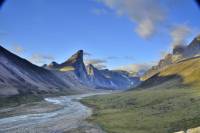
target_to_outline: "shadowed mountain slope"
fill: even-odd
[[[43,68],[37,66],[24,59],[23,59],[16,55],[10,52],[4,48],[0,46],[0,95],[10,95],[23,94],[23,93],[27,94],[48,93],[57,92],[62,90],[63,92],[65,91],[70,93],[73,92],[70,88],[68,84],[67,84],[57,76],[50,71]]]

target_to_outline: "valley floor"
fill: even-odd
[[[104,94],[106,93],[91,93],[89,94],[76,95],[66,96],[62,96],[50,98],[45,98],[45,101],[39,101],[26,104],[22,104],[18,106],[14,106],[4,107],[0,109],[0,133],[103,133],[103,131],[97,126],[86,122],[85,119],[92,114],[92,110],[89,108],[81,104],[78,100],[84,97],[88,96]]]
[[[188,88],[189,89],[172,89],[146,90],[142,90],[132,91],[121,93],[102,96],[85,98],[81,101],[87,105],[94,108],[94,114],[88,120],[94,123],[99,125],[102,129],[109,133],[172,133],[178,131],[184,131],[189,128],[198,127],[200,124],[200,90]]]

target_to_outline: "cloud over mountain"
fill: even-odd
[[[30,61],[33,63],[40,65],[47,64],[47,62],[52,62],[50,61],[54,60],[54,57],[50,55],[35,54],[34,54],[32,54],[30,58]]]
[[[131,64],[117,68],[119,70],[123,70],[128,71],[134,73],[147,71],[148,69],[152,67],[152,64]]]
[[[106,68],[106,65],[107,61],[102,59],[88,59],[86,60],[85,61],[86,66],[87,65],[91,64],[97,68],[100,69]]]
[[[186,45],[186,39],[190,36],[192,31],[191,28],[190,29],[187,25],[183,24],[184,25],[177,25],[171,28],[170,33],[170,35],[172,39],[171,46],[174,47],[181,45]]]

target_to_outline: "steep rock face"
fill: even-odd
[[[100,87],[99,88],[122,89],[126,89],[132,87],[133,87],[139,84],[140,82],[138,77],[133,77],[129,76],[129,73],[124,71],[112,71],[107,69],[103,70],[99,70],[92,65],[91,64],[87,66],[88,73],[90,80],[91,84],[93,84],[96,88]]]
[[[187,46],[176,46],[173,50],[173,55],[179,55],[183,58],[188,58],[192,57],[197,56],[200,54],[200,36],[198,36]]]
[[[89,75],[89,80],[91,84],[92,85],[96,87],[97,88],[99,87],[102,88],[100,87],[105,88],[114,88],[114,86],[112,86],[111,81],[104,76],[101,72],[102,71],[100,71],[92,65],[90,63],[87,67],[88,77]]]
[[[88,77],[87,73],[83,60],[83,50],[79,50],[66,61],[60,64],[59,64],[55,62],[51,62],[53,63],[49,64],[47,68],[51,69],[52,70],[56,70],[64,72],[74,72],[77,77],[82,81],[86,83],[87,81],[88,83]]]
[[[130,75],[126,72],[122,71],[114,71],[106,69],[105,70],[101,70],[101,72],[106,78],[110,80],[111,85],[117,89],[125,89],[137,86],[140,82],[140,81],[139,77],[135,77],[129,76]]]
[[[186,48],[186,46],[178,45],[174,47],[173,50],[173,55],[178,55],[182,54],[182,56],[185,52]]]
[[[192,57],[200,55],[200,36],[198,36],[190,43],[191,44],[187,46],[186,51],[185,53],[184,53],[186,57]]]
[[[83,50],[80,50],[73,55],[66,61],[60,64],[56,63],[52,63],[49,65],[47,65],[47,68],[62,75],[65,75],[63,79],[65,80],[69,80],[69,76],[70,77],[73,75],[73,78],[70,79],[74,79],[74,81],[80,81],[76,83],[78,84],[81,84],[86,87],[91,88],[111,89],[127,89],[130,87],[132,87],[139,83],[139,78],[137,77],[131,77],[127,72],[123,72],[106,70],[99,70],[92,65],[91,64],[86,67],[83,61]],[[68,77],[67,79],[65,78]]]
[[[87,72],[84,62],[83,64],[83,51],[81,50],[75,54],[64,63],[60,64],[53,62],[49,65],[44,65],[43,67],[39,67],[20,57],[12,53],[0,46],[0,96],[8,96],[20,94],[37,94],[61,92],[66,92],[70,94],[73,93],[80,93],[85,92],[89,90],[88,88],[92,88],[92,89],[96,88],[117,89],[126,89],[132,85],[133,85],[136,80],[124,73],[106,70],[99,70],[94,67],[90,65]]]
[[[61,91],[59,90],[71,91],[68,85],[60,79],[54,74],[52,72],[40,67],[34,65],[26,60],[19,57],[0,46],[0,95],[4,95],[6,96],[19,94],[26,93],[24,94],[31,93],[35,93],[33,94],[40,93],[47,93]]]
[[[74,69],[75,74],[79,77],[77,78],[79,78],[84,81],[87,81],[88,79],[87,71],[86,70],[83,60],[83,50],[79,50],[78,52],[73,55],[65,62],[61,64],[60,65],[61,68],[69,67],[73,67]]]
[[[164,59],[160,60],[156,69],[159,69],[164,67],[173,63],[173,55],[171,54],[167,54]]]

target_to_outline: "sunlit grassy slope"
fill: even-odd
[[[151,87],[156,88],[156,85],[158,89],[163,88],[175,88],[173,87],[180,88],[187,87],[200,88],[200,58],[198,57],[199,58],[194,58],[183,60],[175,64],[174,64],[159,72],[150,78],[145,80],[146,81],[142,83],[141,87],[143,88],[147,88]]]
[[[122,93],[102,96],[97,96],[88,98],[83,100],[84,103],[95,108],[94,114],[89,120],[98,124],[106,131],[109,133],[170,133],[194,127],[200,126],[200,58],[194,58],[192,59],[186,60],[173,65],[167,68],[159,73],[148,80],[142,85],[147,89],[141,89],[139,88],[135,90]]]
[[[67,66],[62,68],[59,70],[63,72],[70,71],[74,71],[75,69],[75,68],[71,66]]]

